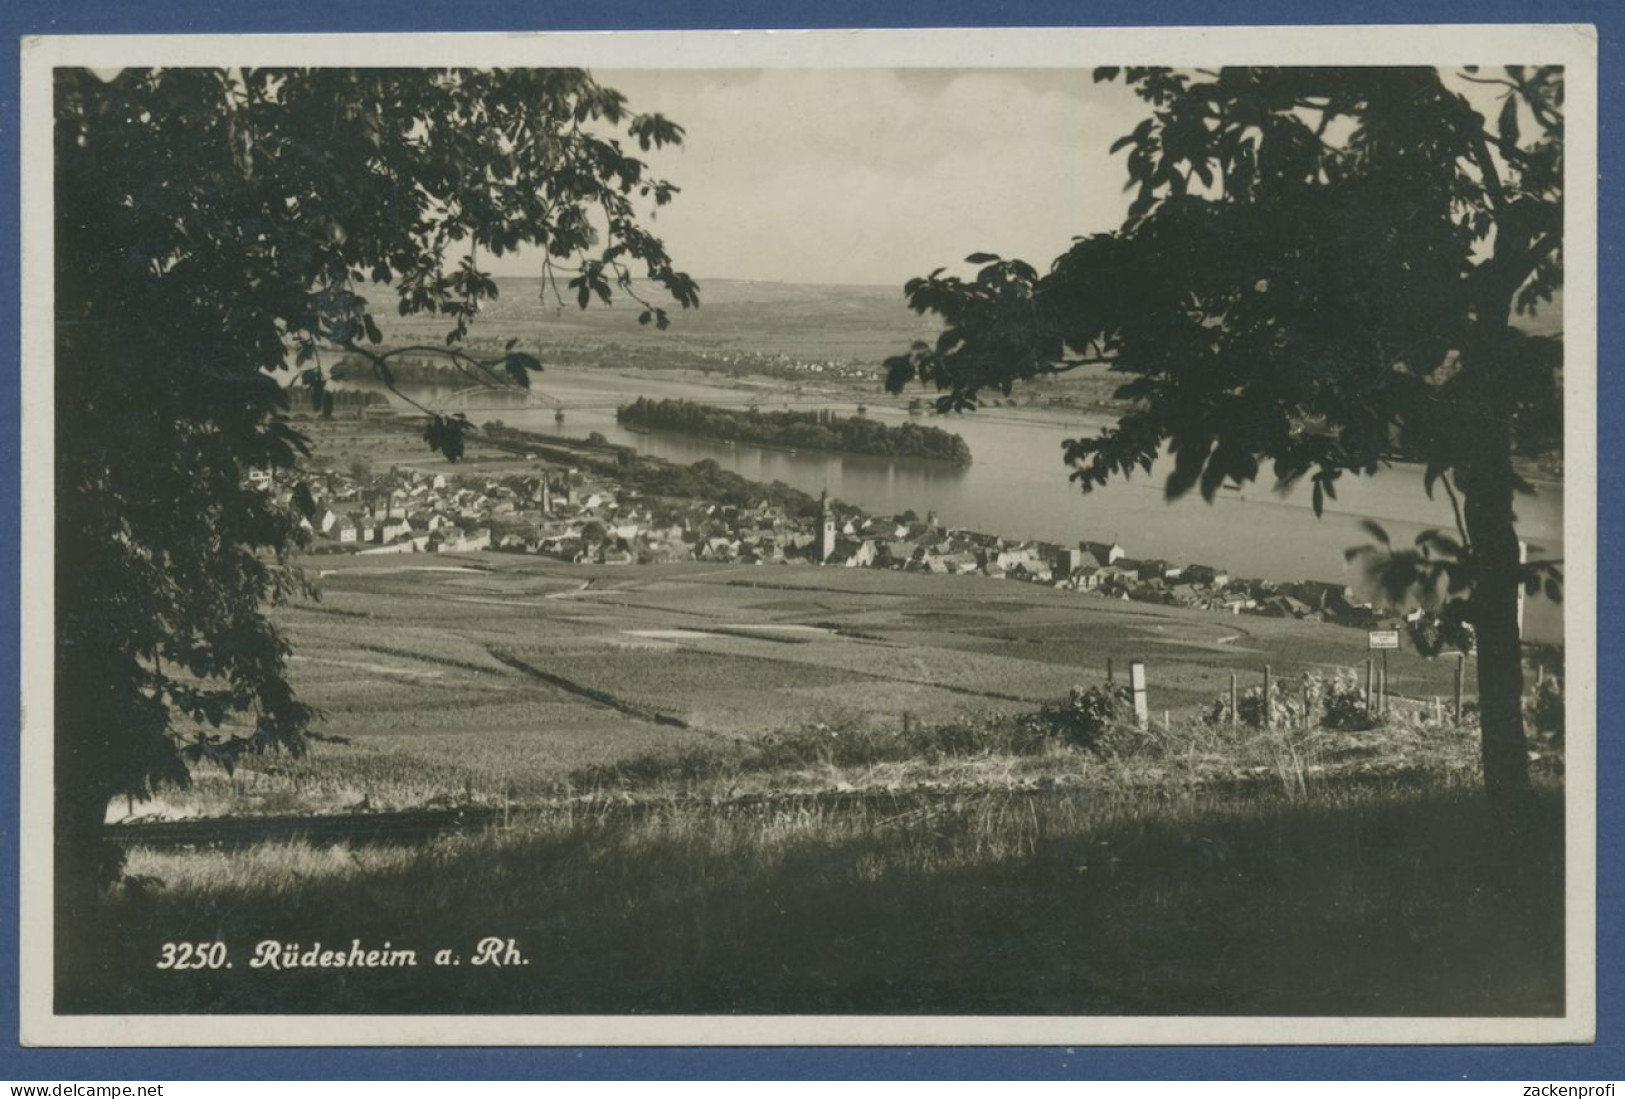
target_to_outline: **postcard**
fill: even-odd
[[[23,638],[23,701],[22,1042],[31,1045],[996,1045],[1582,1042],[1595,1031],[1597,36],[1587,27],[1538,25],[211,37],[48,37],[23,40]]]

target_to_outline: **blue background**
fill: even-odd
[[[631,0],[540,5],[533,0],[487,0],[483,4],[389,0],[162,1],[131,6],[118,0],[13,0],[0,7],[0,158],[4,158],[0,235],[9,254],[0,274],[1,424],[19,423],[18,36],[33,34],[120,33],[212,33],[967,26],[1556,22],[1597,24],[1600,33],[1599,466],[1599,734],[1598,1043],[1587,1047],[1044,1049],[562,1049],[187,1050],[179,1051],[27,1050],[17,1047],[17,936],[0,931],[0,1081],[358,1078],[948,1078],[1221,1079],[1495,1079],[1566,1082],[1624,1078],[1621,966],[1621,800],[1611,786],[1621,776],[1620,681],[1607,674],[1625,636],[1625,600],[1615,588],[1625,519],[1611,512],[1625,478],[1614,464],[1621,440],[1625,385],[1613,368],[1621,334],[1620,215],[1622,36],[1625,8],[1614,0],[1385,0],[1353,6],[1342,0],[1139,0],[1133,3],[983,2],[796,3],[785,0]],[[0,929],[17,910],[17,753],[14,748],[0,753]],[[17,698],[18,582],[17,542],[0,536],[0,618],[11,657],[0,671],[0,697]],[[0,436],[0,515],[19,516],[18,439],[10,430]]]

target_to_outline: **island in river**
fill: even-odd
[[[830,408],[810,411],[761,411],[755,406],[742,410],[678,399],[656,400],[641,397],[616,409],[616,421],[622,425],[666,430],[737,443],[794,450],[807,449],[886,457],[915,458],[950,462],[961,467],[971,465],[971,451],[961,435],[911,421],[890,425],[860,413],[844,417]]]

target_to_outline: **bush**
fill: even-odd
[[[1524,717],[1527,725],[1558,740],[1562,740],[1565,732],[1565,696],[1561,681],[1554,677],[1543,680],[1533,693],[1524,699]]]
[[[933,725],[906,720],[901,730],[852,721],[821,722],[765,736],[743,763],[744,770],[762,772],[809,766],[863,767],[880,763],[919,760],[935,762],[945,758],[959,758],[998,753],[1033,755],[1044,751],[1048,739],[1021,722],[1005,720],[951,722]]]
[[[1103,738],[1113,730],[1133,722],[1133,700],[1130,688],[1112,685],[1100,685],[1091,688],[1073,687],[1065,703],[1047,705],[1027,721],[1028,726],[1071,745],[1086,748],[1103,747]]]
[[[1319,676],[1307,673],[1299,684],[1293,685],[1278,679],[1272,681],[1270,692],[1270,724],[1278,729],[1305,724],[1305,696],[1307,687],[1308,714],[1318,711],[1324,685]],[[1238,698],[1239,724],[1254,728],[1266,727],[1263,686],[1254,686],[1240,693]],[[1211,726],[1229,725],[1231,719],[1229,692],[1224,692],[1214,699],[1203,714],[1203,722]]]
[[[1322,729],[1342,731],[1361,731],[1373,728],[1375,723],[1368,711],[1366,693],[1356,673],[1342,669],[1329,679],[1307,672],[1299,681],[1276,680],[1271,683],[1270,715],[1276,728],[1317,724]],[[1262,686],[1255,686],[1242,693],[1238,699],[1239,723],[1252,728],[1264,728],[1265,712]],[[1228,725],[1231,719],[1229,694],[1225,691],[1212,701],[1203,714],[1203,721],[1210,726]]]
[[[1324,729],[1344,731],[1361,731],[1371,729],[1374,725],[1369,709],[1365,690],[1357,674],[1343,669],[1326,685],[1323,693],[1321,724]]]

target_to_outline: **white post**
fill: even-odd
[[[1147,699],[1145,662],[1138,660],[1132,660],[1129,666],[1129,675],[1136,721],[1139,727],[1143,730],[1149,729],[1149,713]]]

